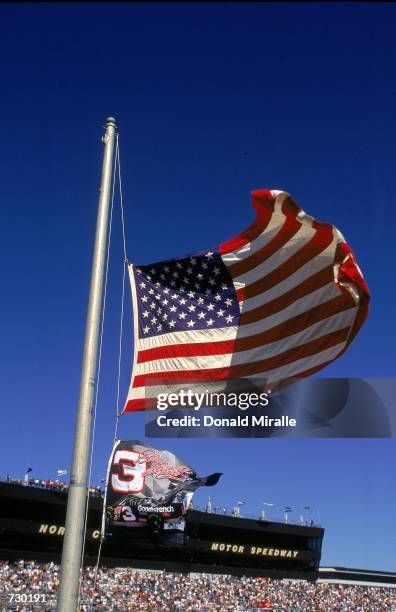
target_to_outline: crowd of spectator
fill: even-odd
[[[18,479],[14,479],[7,475],[5,481],[9,483],[33,487],[41,489],[49,490],[53,490],[67,492],[69,487],[68,483],[58,479],[54,480],[49,479],[45,480],[37,479],[30,478],[25,480]],[[100,486],[95,487],[90,487],[89,490],[90,495],[99,496],[103,496],[104,492]]]
[[[396,612],[396,589],[387,587],[321,583],[312,583],[300,580],[276,580],[257,578],[199,574],[180,574],[164,572],[152,572],[121,568],[113,569],[99,568],[95,584],[95,568],[87,567],[83,573],[81,592],[81,610],[143,612],[241,612],[266,609],[271,610],[301,612],[367,612]],[[22,612],[55,608],[57,591],[59,584],[59,566],[53,563],[45,564],[22,561],[15,563],[0,561],[0,609],[12,610],[16,609]],[[41,597],[40,604],[26,603],[10,604],[11,594],[34,594]]]

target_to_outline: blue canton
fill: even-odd
[[[134,267],[134,273],[138,305],[139,337],[146,338],[173,332],[225,328],[238,325],[240,312],[232,280],[219,252],[211,250],[206,253],[180,259],[160,262],[145,266]]]

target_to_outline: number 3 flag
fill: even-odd
[[[144,442],[136,441],[117,441],[113,449],[109,464],[105,501],[106,514],[105,518],[107,529],[112,526],[131,527],[143,527],[147,525],[169,526],[176,522],[180,527],[180,518],[185,515],[194,491],[200,486],[211,486],[217,483],[222,474],[216,473],[206,477],[199,477],[192,468],[169,451],[156,449]]]
[[[271,388],[288,379],[306,377],[318,371],[341,355],[348,347],[365,321],[368,313],[369,291],[351,250],[342,235],[334,226],[317,221],[303,211],[285,191],[253,191],[253,204],[257,217],[249,229],[216,248],[195,255],[142,266],[129,265],[134,313],[134,361],[132,378],[124,413],[155,407],[158,381],[166,385],[168,393],[198,380],[213,382],[259,378]]]

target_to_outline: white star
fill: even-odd
[[[205,262],[202,263],[202,268],[206,270],[208,268],[208,264]]]
[[[200,284],[199,282],[195,282],[194,285],[194,287],[198,290],[200,288]]]
[[[219,267],[215,267],[213,270],[214,274],[217,276],[219,273],[220,275],[220,269]]]
[[[209,251],[206,255],[207,258],[210,259],[212,258],[214,253],[211,251]]]
[[[188,296],[188,297],[192,299],[195,295],[196,294],[192,291],[191,291],[187,294]]]
[[[188,277],[184,277],[183,280],[184,283],[187,284],[189,283],[189,281]]]
[[[164,268],[165,272],[167,272],[168,273],[170,269],[168,266],[165,266]]]
[[[221,299],[221,297],[219,293],[217,293],[214,297],[216,301],[220,301]]]
[[[207,307],[207,308],[209,311],[213,311],[214,309],[214,305],[210,303],[209,303]]]
[[[160,277],[163,281],[166,277],[165,274],[161,274]]]
[[[192,305],[189,306],[188,309],[190,312],[194,312],[196,310],[196,306],[192,304]]]
[[[160,313],[158,314],[162,313],[162,308],[158,308],[157,311],[157,313]]]
[[[201,297],[199,297],[197,301],[198,304],[200,304],[204,303],[204,299]]]
[[[179,290],[181,293],[185,292],[185,288],[184,287],[180,287]]]
[[[170,312],[176,312],[177,308],[176,310],[176,305],[175,307],[174,305],[170,307]]]
[[[224,315],[224,310],[222,310],[220,309],[217,313],[218,317],[223,317]]]
[[[213,286],[215,285],[215,280],[211,278],[210,280],[209,278],[209,283],[212,287]]]
[[[176,265],[177,268],[182,269],[183,267],[181,263],[182,262],[177,262]]]
[[[146,283],[142,282],[138,285],[142,288],[145,288],[146,287]]]
[[[155,309],[156,308],[156,304],[155,303],[151,303],[150,306],[151,309]]]
[[[227,290],[228,287],[227,284],[222,284],[221,290],[222,289],[223,290]]]
[[[191,259],[190,257],[190,263],[193,265],[197,264],[196,263],[196,258],[192,257]]]
[[[206,312],[201,312],[198,314],[198,318],[202,320],[203,319],[206,317]]]
[[[147,311],[143,312],[143,317],[146,318],[149,316],[149,312],[146,310]]]
[[[162,302],[162,303],[165,307],[168,303],[168,300],[166,299],[165,298]]]
[[[183,298],[178,302],[182,305],[184,305],[186,302],[187,301]]]
[[[151,320],[152,325],[153,324],[157,322],[157,317],[153,317]]]
[[[171,297],[172,300],[174,300],[178,298],[178,295],[177,294],[173,294]]]
[[[170,291],[169,288],[165,288],[163,291],[164,294],[169,294]]]
[[[183,312],[179,314],[179,318],[181,319],[185,319],[186,315],[187,317],[186,313]]]
[[[225,300],[225,304],[227,307],[232,305],[232,300],[228,298],[228,299]]]
[[[178,278],[179,276],[178,272],[176,271],[174,271],[172,275],[174,278]]]
[[[191,265],[187,270],[187,274],[191,274],[193,270],[191,267]]]
[[[143,296],[142,298],[142,302],[147,302],[148,301],[148,297],[147,296]]]
[[[155,268],[151,268],[150,271],[151,274],[155,274],[156,272]]]
[[[176,283],[173,279],[170,283],[170,284],[173,288],[176,284]]]
[[[149,331],[149,327],[146,326],[143,330],[146,335]]]
[[[165,312],[162,317],[164,321],[165,319],[165,322],[168,318],[168,316]]]
[[[203,280],[203,276],[200,272],[198,275],[197,273],[197,278],[201,280],[202,278]]]
[[[207,296],[211,295],[212,292],[211,289],[207,288],[209,289],[206,289],[205,293]]]
[[[195,321],[191,320],[187,323],[187,326],[191,328],[195,325]]]
[[[160,282],[158,282],[154,285],[158,288],[161,286]]]
[[[149,290],[149,294],[152,295],[154,294],[154,290],[152,288]]]
[[[157,327],[157,331],[159,332],[160,330],[161,332],[162,326],[160,323]]]
[[[229,315],[226,317],[226,321],[229,323],[231,323],[234,317],[235,316]]]
[[[176,321],[172,320],[169,322],[169,327],[173,327],[172,328],[175,326],[175,322]]]
[[[160,294],[156,294],[155,297],[156,300],[160,300],[161,299],[161,295]]]
[[[207,326],[209,326],[213,325],[214,321],[211,319],[210,318],[207,322]]]

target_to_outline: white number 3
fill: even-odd
[[[144,476],[147,468],[146,462],[137,462],[140,456],[140,454],[134,451],[124,450],[117,450],[114,457],[113,465],[121,465],[120,474],[112,474],[111,479],[111,487],[114,492],[119,493],[138,493],[143,489],[145,482]]]

